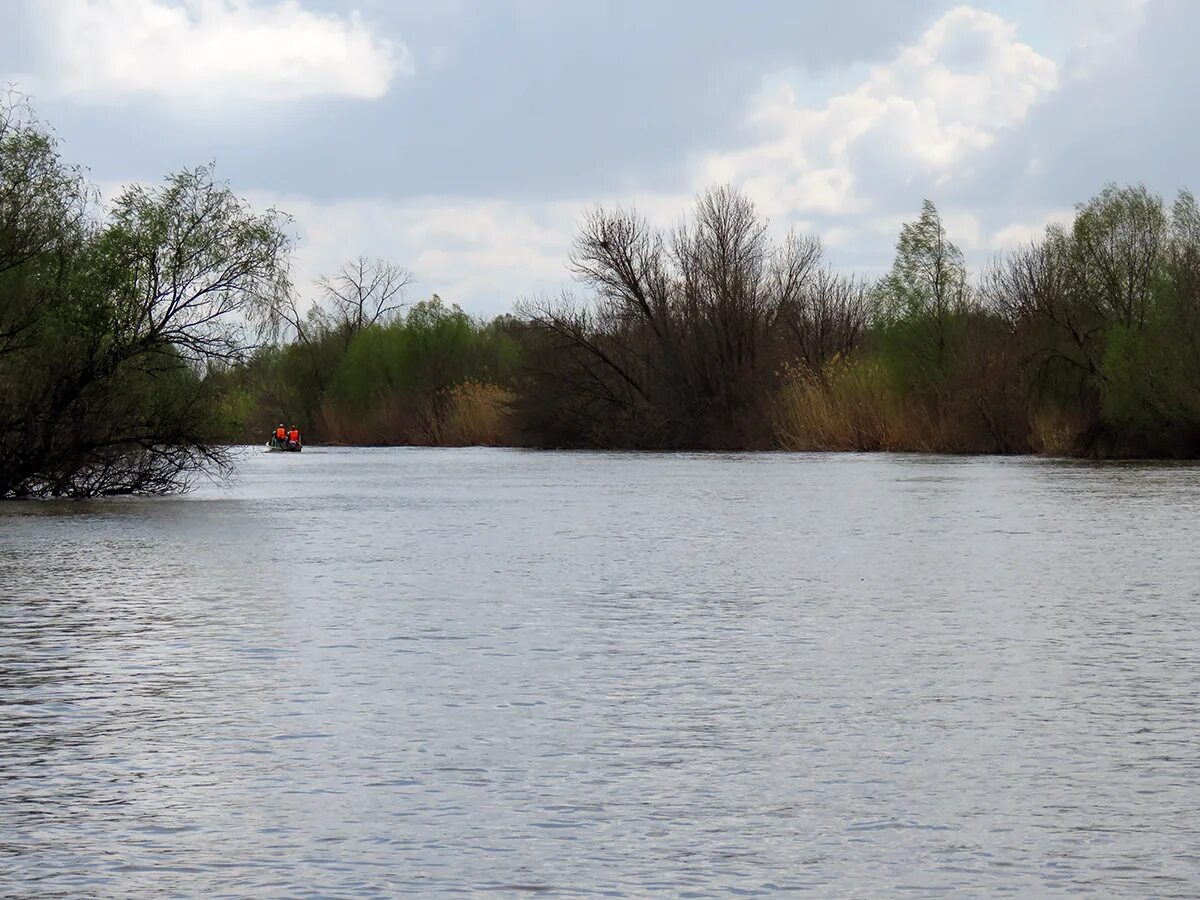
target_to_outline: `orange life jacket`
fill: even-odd
[[[276,429],[275,435],[278,440],[285,440],[287,436],[286,431],[282,426]]]
[[[293,428],[288,435],[289,440],[295,443],[299,443],[300,435],[298,429]]]

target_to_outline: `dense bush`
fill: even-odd
[[[1198,455],[1200,449],[1200,215],[1193,197],[1184,191],[1171,209],[1144,188],[1111,186],[1080,208],[1071,229],[1051,228],[1042,240],[1007,256],[984,282],[997,311],[1006,318],[1023,353],[1023,371],[1034,419],[1056,421],[1062,450],[1082,454]]]

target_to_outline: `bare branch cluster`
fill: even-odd
[[[768,225],[747,197],[726,186],[699,197],[691,220],[668,232],[652,227],[633,210],[595,208],[582,221],[571,258],[572,271],[591,296],[583,304],[566,297],[524,303],[522,310],[532,328],[529,344],[535,371],[529,413],[563,443],[589,443],[604,428],[624,435],[626,442],[646,446],[759,446],[769,444],[763,405],[785,362],[799,361],[815,367],[857,343],[867,315],[866,288],[820,268],[821,248],[816,239],[789,234],[778,245],[770,239]]]

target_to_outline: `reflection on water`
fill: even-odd
[[[0,894],[22,896],[429,894],[457,890],[720,894],[806,888],[835,895],[1087,891],[1108,895],[1188,896],[1200,875],[1195,729],[1200,717],[1200,559],[1196,551],[1200,468],[1176,466],[894,456],[556,454],[476,450],[310,450],[301,456],[246,454],[235,482],[176,499],[0,506]]]

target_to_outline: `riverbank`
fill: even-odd
[[[775,242],[752,202],[728,187],[701,196],[686,229],[675,233],[653,228],[631,211],[594,209],[581,223],[569,266],[585,296],[519,302],[512,314],[483,322],[434,296],[390,317],[317,315],[291,341],[264,348],[244,366],[220,374],[232,428],[243,437],[280,417],[299,423],[311,438],[345,444],[484,445],[643,450],[875,450],[1096,457],[1197,458],[1200,454],[1200,211],[1186,191],[1170,208],[1142,187],[1109,187],[1080,208],[1070,228],[1050,227],[1043,237],[971,275],[932,203],[901,230],[891,272],[874,282],[830,270],[815,237],[793,235]]]

